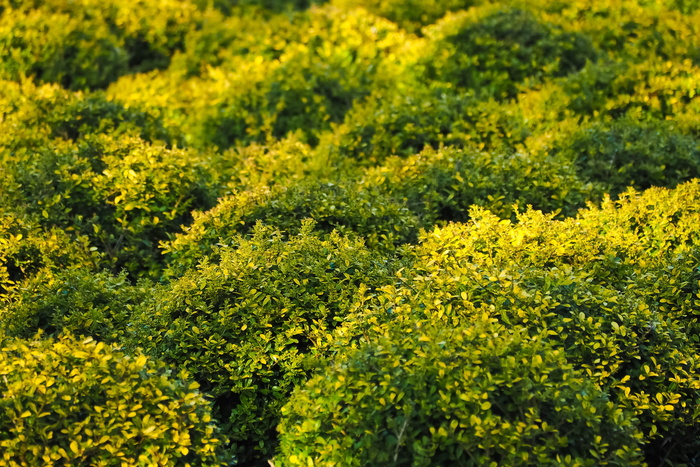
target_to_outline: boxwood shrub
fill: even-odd
[[[250,239],[234,238],[234,246],[221,248],[219,261],[212,263],[204,263],[155,294],[154,300],[134,317],[133,334],[126,339],[130,347],[141,346],[148,353],[179,368],[188,370],[214,400],[214,413],[230,439],[240,465],[257,465],[272,454],[277,441],[275,430],[279,417],[279,411],[294,386],[305,380],[315,350],[328,348],[328,333],[354,308],[360,286],[373,290],[385,283],[392,274],[393,263],[365,247],[361,240],[350,240],[335,233],[324,239],[313,233],[313,223],[305,223],[299,234],[286,240],[272,229],[260,226]]]
[[[0,303],[17,299],[12,295],[36,277],[46,275],[50,276],[60,271],[75,269],[91,270],[96,266],[97,258],[89,249],[89,243],[85,237],[74,239],[59,229],[42,229],[31,217],[15,215],[0,209]]]
[[[108,133],[114,136],[130,135],[137,136],[149,142],[161,141],[170,144],[178,142],[178,136],[168,133],[161,120],[147,112],[135,107],[126,108],[122,103],[107,98],[102,92],[87,93],[67,91],[54,84],[37,85],[30,81],[15,82],[3,81],[0,93],[0,105],[4,114],[4,124],[13,126],[13,131],[2,135],[1,144],[8,148],[15,149],[48,145],[51,139],[60,138],[69,141],[76,141],[88,135]]]
[[[276,465],[420,465],[643,465],[633,417],[614,402],[579,370],[574,369],[562,350],[552,348],[544,338],[534,338],[520,330],[478,319],[456,329],[417,321],[410,327],[399,326],[355,349],[342,352],[327,366],[320,368],[314,377],[296,390],[283,410],[283,419],[280,425],[280,452],[275,461]]]
[[[289,236],[299,233],[305,219],[313,219],[316,232],[328,234],[335,230],[348,237],[364,239],[367,246],[380,252],[392,251],[396,246],[415,240],[422,223],[414,213],[410,211],[403,201],[395,198],[381,188],[362,186],[352,179],[341,180],[335,182],[303,181],[269,190],[265,187],[244,191],[222,198],[217,206],[205,213],[194,213],[194,221],[172,240],[161,244],[168,264],[167,276],[177,276],[203,259],[215,253],[217,246],[232,244],[236,235],[249,235],[258,222],[282,230]]]
[[[469,224],[456,224],[432,231],[416,251],[417,256],[395,284],[385,289],[368,316],[376,319],[420,311],[428,318],[441,319],[452,325],[471,321],[481,306],[506,326],[526,328],[531,334],[546,335],[555,346],[564,350],[569,361],[608,393],[613,402],[633,410],[644,437],[642,444],[647,462],[656,465],[666,460],[691,464],[697,453],[697,432],[700,426],[697,345],[698,340],[697,297],[698,290],[697,247],[698,199],[700,188],[697,180],[671,191],[653,188],[642,194],[628,193],[616,204],[608,199],[601,208],[581,211],[577,217],[558,222],[536,211],[521,215],[517,224],[504,221],[486,211],[474,211]],[[345,334],[350,339],[367,331],[369,318],[358,318]]]
[[[466,221],[470,215],[469,208],[473,205],[483,206],[500,217],[509,218],[517,211],[516,205],[523,207],[530,205],[547,212],[562,212],[570,216],[590,198],[588,184],[575,171],[574,164],[544,155],[510,151],[480,151],[470,148],[463,149],[447,147],[439,150],[427,149],[419,154],[405,158],[393,157],[386,160],[385,164],[367,170],[362,179],[363,185],[386,192],[398,199],[405,199],[409,208],[420,218],[424,227],[428,228],[438,221]]]
[[[597,123],[579,132],[562,151],[561,155],[574,163],[581,178],[593,182],[599,194],[608,193],[615,196],[624,191],[631,186],[637,189],[644,189],[654,186],[673,187],[680,183],[700,176],[700,140],[688,135],[681,134],[673,123],[665,121],[638,122],[628,119],[622,119],[610,124]]]
[[[30,339],[41,330],[43,336],[57,337],[62,334],[71,334],[77,336],[91,337],[102,342],[116,344],[122,340],[130,325],[131,316],[137,306],[142,306],[151,296],[151,284],[145,281],[132,286],[125,272],[115,276],[103,271],[99,272],[83,269],[59,271],[44,274],[24,282],[0,315],[0,324],[6,335]]]
[[[514,97],[518,90],[518,85],[530,81],[536,83],[547,77],[565,76],[581,69],[590,61],[595,61],[597,54],[591,42],[586,36],[573,32],[566,32],[555,26],[544,23],[529,11],[517,8],[505,9],[500,5],[471,10],[449,16],[426,31],[433,46],[428,48],[424,66],[426,79],[452,83],[457,88],[472,89],[478,93],[499,99]]]
[[[0,153],[0,158],[9,165],[5,181],[9,184],[7,193],[30,213],[35,215],[46,228],[56,227],[88,237],[94,247],[100,249],[102,264],[117,272],[124,267],[134,276],[159,276],[161,266],[158,242],[167,238],[167,233],[186,223],[193,208],[207,208],[213,205],[216,191],[213,174],[203,165],[208,155],[181,149],[169,149],[161,143],[150,144],[136,137],[114,137],[107,135],[85,137],[76,143],[57,139],[38,150],[24,149]]]
[[[325,152],[330,160],[340,164],[345,159],[356,161],[361,165],[367,166],[376,165],[391,155],[408,156],[416,154],[427,146],[436,149],[443,145],[474,146],[486,150],[508,150],[522,143],[528,135],[527,127],[518,113],[504,107],[492,100],[481,100],[469,93],[458,92],[445,85],[436,85],[429,88],[413,84],[408,84],[393,89],[376,91],[366,99],[358,102],[347,114],[343,123],[335,128],[333,132],[321,138],[320,150]]]
[[[393,23],[369,14],[361,9],[352,10],[325,7],[311,10],[303,16],[295,16],[301,25],[298,29],[289,27],[291,37],[272,35],[261,48],[261,54],[233,55],[219,67],[210,69],[201,77],[183,80],[175,73],[166,75],[174,80],[178,92],[172,93],[173,83],[168,84],[175,105],[168,101],[166,106],[182,106],[182,111],[178,112],[179,126],[188,134],[192,144],[199,147],[215,146],[221,149],[287,137],[290,132],[312,145],[317,144],[321,133],[330,129],[332,124],[340,122],[355,100],[365,97],[376,83],[387,81],[379,71],[384,59],[402,46],[405,37]],[[154,90],[151,86],[161,84],[155,80],[145,83],[146,91],[119,84],[112,87],[113,95],[128,102],[136,99],[147,104]],[[277,53],[265,53],[271,46],[282,47]],[[135,78],[141,85],[147,78]]]
[[[419,33],[422,27],[434,23],[448,12],[462,10],[483,3],[481,0],[429,0],[425,1],[409,0],[363,0],[359,1],[341,0],[334,0],[332,4],[347,7],[362,7],[375,14],[389,19],[410,32]]]
[[[0,401],[0,465],[103,465],[107,466],[140,465],[184,466],[191,465],[222,466],[221,448],[223,440],[212,420],[209,404],[197,390],[197,384],[187,381],[187,374],[172,375],[156,362],[141,355],[130,357],[90,339],[81,341],[68,337],[57,339],[26,340],[3,337],[0,341],[0,387],[4,396]]]
[[[167,66],[172,52],[182,47],[186,31],[197,23],[197,10],[191,3],[176,1],[152,1],[140,2],[137,7],[123,5],[117,1],[82,0],[78,2],[47,1],[11,3],[3,8],[0,18],[3,32],[0,36],[1,59],[0,64],[0,77],[16,80],[23,76],[33,77],[40,81],[57,83],[70,90],[102,88],[122,75]]]

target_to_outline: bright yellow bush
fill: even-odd
[[[27,465],[180,466],[222,466],[222,440],[211,417],[209,404],[197,390],[198,384],[185,381],[187,375],[183,372],[175,378],[158,363],[141,355],[133,357],[126,356],[90,339],[81,341],[66,337],[56,340],[25,340],[5,338],[0,339],[0,386],[3,394],[0,407],[0,465],[11,467]]]

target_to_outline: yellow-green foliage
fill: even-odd
[[[300,233],[287,241],[269,228],[258,228],[251,239],[236,238],[234,246],[221,248],[219,261],[213,264],[204,264],[158,292],[151,306],[144,307],[134,320],[133,337],[129,338],[130,346],[141,346],[149,353],[178,367],[187,369],[214,399],[214,412],[232,439],[239,461],[249,465],[271,454],[276,444],[275,428],[280,409],[294,385],[304,380],[311,361],[309,357],[317,347],[327,347],[328,332],[342,320],[355,303],[355,297],[361,284],[372,289],[385,284],[392,272],[392,263],[368,249],[359,241],[348,240],[334,233],[326,240],[312,233],[313,223],[305,223]]]
[[[514,205],[526,206],[530,205],[548,212],[563,211],[570,216],[590,196],[588,184],[578,178],[572,163],[534,154],[503,152],[485,152],[452,148],[436,151],[428,149],[416,155],[405,158],[392,157],[385,164],[367,170],[362,180],[363,185],[391,193],[396,198],[406,200],[407,206],[423,220],[424,226],[429,227],[437,221],[463,221],[469,218],[469,206],[476,205],[485,207],[498,216],[509,217],[514,213]]]
[[[222,439],[213,424],[208,404],[198,391],[196,383],[184,381],[187,375],[182,373],[175,379],[157,363],[144,356],[128,357],[90,339],[79,341],[72,338],[27,341],[3,337],[0,343],[0,387],[4,396],[0,401],[0,466],[50,465],[159,466],[222,465],[221,451]]]
[[[679,62],[687,58],[697,59],[699,41],[698,30],[700,15],[689,8],[684,12],[676,8],[684,3],[691,4],[694,0],[663,0],[641,1],[637,0],[621,2],[614,0],[579,0],[572,2],[562,2],[547,0],[515,0],[514,4],[532,11],[545,21],[554,23],[569,31],[583,34],[589,38],[597,48],[614,58],[632,61],[642,60],[652,57],[662,60],[671,59]]]
[[[59,229],[44,230],[35,223],[25,218],[7,213],[3,213],[0,217],[0,303],[14,300],[12,293],[25,286],[25,282],[43,274],[50,274],[67,269],[88,268],[93,266],[96,260],[93,254],[89,251],[86,238],[75,241]]]
[[[361,0],[334,0],[331,4],[347,7],[355,7],[360,6],[379,16],[385,17],[395,22],[403,28],[411,32],[419,32],[421,27],[433,23],[450,11],[455,11],[465,9],[484,2],[479,0]]]
[[[680,133],[674,124],[667,121],[641,122],[626,118],[610,124],[597,123],[583,129],[573,136],[563,148],[554,147],[552,151],[565,158],[577,167],[577,171],[583,179],[595,182],[596,188],[599,194],[607,193],[615,196],[630,186],[640,190],[655,186],[674,186],[683,181],[700,176],[700,141],[691,136]]]
[[[71,89],[97,88],[104,87],[121,75],[166,66],[173,51],[181,46],[186,30],[196,24],[197,14],[195,7],[189,3],[176,0],[139,1],[138,9],[119,1],[82,0],[74,2],[57,0],[18,2],[3,0],[0,20],[0,77],[8,79],[17,79],[24,76],[31,76],[45,82],[55,82]]]
[[[363,238],[369,247],[381,250],[391,250],[396,246],[416,239],[421,222],[403,201],[396,199],[384,190],[364,187],[353,180],[322,182],[312,180],[270,190],[266,187],[239,192],[221,199],[218,205],[204,213],[194,213],[195,219],[182,234],[177,234],[173,240],[161,244],[169,265],[166,276],[179,275],[213,253],[218,246],[231,245],[239,234],[249,234],[258,222],[281,230],[288,235],[298,234],[306,218],[314,221],[316,230],[325,233],[336,231],[348,237]]]
[[[8,196],[25,206],[27,211],[36,215],[47,228],[58,227],[85,235],[103,255],[103,264],[114,269],[127,268],[132,274],[157,276],[159,270],[157,244],[166,238],[165,232],[179,226],[195,207],[205,208],[213,204],[213,194],[210,190],[213,175],[202,165],[207,156],[181,149],[169,149],[161,144],[150,144],[136,137],[115,137],[101,135],[83,139],[76,143],[55,140],[37,151],[27,150],[8,151],[0,156],[8,166],[6,181],[10,181]]]
[[[507,327],[485,317],[475,317],[456,329],[421,321],[391,328],[388,333],[356,349],[344,352],[303,386],[297,389],[283,410],[283,420],[280,426],[280,453],[275,460],[276,465],[362,466],[367,465],[459,465],[472,466],[495,465],[525,466],[534,465],[641,465],[641,452],[637,446],[640,435],[635,429],[633,418],[568,361],[565,352],[548,345],[546,336],[531,337],[517,328]]]
[[[34,358],[53,345],[83,346],[74,341],[52,341],[63,334],[90,337],[138,356],[138,347],[195,376],[214,402],[213,414],[230,440],[228,464],[259,466],[275,455],[280,411],[293,391],[279,463],[398,464],[602,464],[698,465],[700,448],[700,376],[698,307],[700,303],[700,181],[683,184],[700,175],[700,5],[697,0],[143,0],[0,0],[0,334]],[[394,387],[412,396],[411,417],[389,402]],[[493,443],[476,435],[481,414],[492,421]],[[66,359],[63,372],[73,378],[86,373],[82,361]],[[164,456],[179,456],[166,433],[157,440]],[[493,382],[493,392],[461,371],[462,367]],[[118,407],[119,392],[96,393]],[[79,440],[65,429],[66,453]],[[202,464],[190,449],[181,463]],[[508,403],[508,411],[497,408],[494,390]],[[114,434],[130,421],[112,417]],[[117,454],[105,456],[104,465],[121,463]],[[46,406],[73,407],[53,398]],[[38,389],[22,403],[47,395]],[[349,404],[334,414],[340,396]],[[375,393],[355,391],[370,383]],[[20,345],[16,339],[47,339]],[[121,354],[112,361],[134,362]]]
[[[415,251],[414,265],[400,273],[397,284],[386,288],[369,307],[369,315],[353,320],[343,339],[372,332],[372,326],[395,316],[424,316],[430,320],[442,320],[449,325],[469,325],[483,310],[508,327],[525,328],[532,335],[541,335],[566,352],[567,359],[605,391],[618,404],[634,411],[643,434],[647,462],[658,463],[664,458],[687,463],[698,451],[696,431],[700,425],[700,361],[697,357],[698,325],[696,312],[700,287],[698,240],[700,182],[694,181],[672,191],[653,189],[639,195],[630,192],[618,203],[607,200],[602,207],[579,212],[578,217],[558,222],[537,211],[521,215],[517,224],[501,220],[487,211],[475,210],[468,224],[454,224],[432,231]]]
[[[363,165],[375,165],[391,155],[409,156],[420,152],[427,146],[436,149],[442,145],[471,145],[490,150],[502,150],[509,149],[524,141],[528,134],[526,126],[517,112],[507,112],[493,100],[480,100],[469,94],[457,93],[450,86],[436,85],[430,88],[413,84],[376,92],[363,101],[357,103],[347,114],[342,124],[334,128],[334,132],[321,139],[321,149],[328,153],[329,160],[340,159],[356,160]]]
[[[170,117],[174,125],[186,133],[189,143],[200,146],[215,145],[223,149],[240,143],[264,142],[270,138],[283,138],[290,132],[298,132],[305,141],[315,144],[321,132],[341,120],[354,101],[368,94],[372,85],[384,78],[377,71],[383,59],[403,43],[404,37],[391,22],[370,15],[362,10],[343,10],[328,7],[312,10],[307,17],[299,19],[306,28],[301,35],[298,30],[290,30],[291,37],[265,30],[261,34],[265,39],[261,45],[254,45],[249,55],[232,57],[219,68],[208,68],[202,77],[186,79],[174,74],[167,77],[175,83],[163,83],[161,75],[145,75],[114,84],[109,94],[119,100],[158,107],[159,98],[152,102],[151,96],[165,86],[169,97],[164,104],[166,113],[178,111]],[[250,40],[245,37],[232,39],[232,49],[239,40],[248,47]],[[282,21],[283,31],[292,29]]]

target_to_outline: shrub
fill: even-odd
[[[77,143],[57,141],[36,151],[11,151],[5,160],[12,164],[8,171],[8,178],[13,182],[9,195],[20,201],[28,212],[40,216],[41,223],[49,228],[55,226],[87,236],[93,245],[101,250],[103,264],[116,271],[125,268],[135,276],[146,275],[157,278],[160,272],[160,256],[157,250],[158,241],[166,239],[168,233],[187,221],[190,210],[197,207],[206,208],[213,204],[215,189],[211,175],[203,165],[206,155],[179,149],[168,149],[161,144],[149,144],[136,137],[113,138],[109,136],[102,135],[83,139]]]
[[[387,160],[384,165],[366,170],[363,185],[385,192],[398,199],[405,199],[410,210],[416,213],[426,229],[438,221],[466,221],[469,217],[469,208],[473,205],[483,206],[500,217],[509,218],[517,211],[516,205],[524,206],[531,205],[538,209],[550,212],[563,212],[568,215],[573,215],[588,197],[588,188],[575,174],[573,164],[563,163],[553,158],[519,152],[483,152],[472,149],[444,148],[438,151],[428,149],[414,156],[406,158],[393,157]]]
[[[148,113],[136,108],[126,108],[123,104],[109,99],[102,93],[70,92],[52,84],[36,85],[28,80],[18,83],[3,81],[0,98],[5,124],[13,126],[13,131],[2,135],[1,145],[13,149],[44,146],[50,144],[50,139],[59,138],[69,141],[77,141],[89,135],[107,133],[116,136],[130,135],[139,137],[150,142],[162,141],[171,144],[179,140],[176,135],[168,134],[160,120]]]
[[[382,78],[376,73],[383,58],[401,45],[403,37],[392,23],[372,16],[361,10],[344,11],[330,8],[311,11],[309,20],[297,41],[287,44],[278,60],[266,61],[262,55],[253,63],[236,60],[239,65],[231,72],[223,70],[211,73],[209,79],[216,81],[209,85],[220,89],[212,107],[208,101],[196,117],[193,139],[199,145],[212,144],[221,148],[285,137],[291,132],[297,132],[304,142],[316,145],[321,132],[330,129],[332,123],[339,123],[355,101],[367,95],[372,85]],[[202,88],[202,92],[210,93],[209,88]]]
[[[687,14],[677,11],[672,7],[673,0],[658,0],[647,2],[635,1],[622,4],[614,1],[595,1],[587,0],[571,2],[533,1],[517,1],[518,6],[529,9],[544,18],[570,31],[574,31],[584,35],[600,50],[614,59],[633,62],[655,58],[658,61],[672,60],[679,62],[692,57],[698,45],[698,26],[697,15]]]
[[[56,337],[61,334],[91,337],[105,343],[118,343],[123,339],[135,307],[140,306],[149,299],[151,288],[150,283],[142,282],[137,285],[130,284],[125,273],[115,276],[105,272],[96,272],[87,270],[61,271],[54,271],[50,277],[40,276],[24,285],[15,295],[2,314],[1,323],[6,335],[30,339],[41,330],[44,336]]]
[[[381,252],[392,250],[397,246],[415,239],[422,222],[403,203],[380,189],[362,186],[351,180],[342,180],[334,182],[322,182],[310,180],[271,190],[264,188],[242,192],[221,199],[218,205],[209,211],[195,215],[195,221],[181,234],[176,234],[174,240],[161,244],[169,265],[168,275],[178,275],[215,251],[217,245],[229,245],[237,235],[250,233],[257,222],[282,230],[290,236],[299,233],[305,219],[313,219],[316,231],[327,234],[335,230],[348,237],[364,239],[368,247]]]
[[[382,284],[391,272],[392,264],[363,246],[362,241],[352,241],[335,234],[324,240],[311,233],[314,225],[307,223],[300,233],[286,241],[268,228],[258,228],[251,239],[236,238],[234,247],[220,249],[220,261],[212,264],[205,263],[158,293],[150,306],[143,309],[135,319],[130,346],[140,345],[149,353],[175,366],[192,372],[193,376],[214,399],[214,413],[231,439],[240,465],[250,465],[271,454],[276,444],[275,428],[281,407],[294,386],[306,378],[309,356],[318,348],[327,347],[328,332],[341,321],[353,305],[358,288],[363,284],[372,290]]]
[[[174,50],[182,47],[185,32],[197,22],[196,8],[187,2],[173,1],[141,1],[136,9],[122,5],[115,1],[84,0],[77,2],[50,1],[41,2],[27,2],[17,5],[9,5],[3,9],[0,23],[4,32],[0,37],[0,47],[3,59],[0,63],[0,76],[15,80],[22,76],[32,76],[41,81],[58,83],[69,89],[101,88],[122,75],[166,66]]]
[[[581,211],[576,218],[556,222],[536,211],[520,216],[516,226],[483,211],[475,212],[468,226],[457,224],[434,230],[420,245],[410,268],[369,307],[374,320],[421,310],[428,319],[441,319],[452,325],[473,321],[473,315],[457,311],[483,307],[506,326],[526,328],[531,335],[547,335],[555,346],[564,350],[568,360],[610,394],[611,400],[634,411],[644,437],[643,444],[648,464],[660,464],[666,459],[676,462],[691,463],[697,452],[697,432],[700,422],[697,406],[700,399],[698,374],[696,293],[698,274],[696,267],[699,183],[695,180],[672,191],[652,189],[641,195],[627,193],[617,205],[607,199],[602,208]],[[369,318],[360,316],[349,329],[346,336],[361,335]]]
[[[455,329],[416,322],[413,328],[399,327],[355,349],[344,352],[331,364],[318,370],[316,376],[297,389],[284,409],[280,432],[280,453],[275,460],[278,465],[466,465],[641,465],[637,434],[632,418],[568,362],[563,351],[554,349],[542,339],[484,321],[476,321]]]
[[[667,122],[637,122],[624,119],[610,124],[595,124],[582,131],[562,150],[561,154],[577,166],[581,178],[593,182],[600,194],[607,193],[616,196],[630,186],[640,190],[655,186],[673,187],[684,181],[700,176],[700,140],[679,133],[673,125]]]
[[[199,465],[216,466],[222,464],[220,455],[222,442],[212,421],[208,404],[196,389],[198,385],[182,380],[188,377],[182,372],[176,380],[144,356],[128,357],[90,339],[81,342],[65,337],[54,341],[49,339],[26,341],[18,339],[2,338],[0,354],[0,387],[4,396],[0,401],[0,464],[10,466],[60,464],[80,465],[85,464],[113,466],[124,465],[153,465],[174,466]]]
[[[565,76],[583,68],[587,62],[596,60],[596,51],[588,39],[580,34],[565,32],[553,26],[541,23],[532,13],[517,8],[508,10],[489,8],[450,16],[426,31],[433,44],[425,59],[426,75],[427,79],[452,83],[459,88],[476,90],[478,94],[490,96],[498,99],[514,97],[518,90],[518,84],[527,84],[526,80],[537,82],[547,77]]]
[[[391,155],[407,156],[417,154],[427,146],[437,149],[443,145],[477,146],[486,150],[506,150],[522,143],[527,135],[524,124],[517,114],[506,113],[504,108],[493,101],[482,101],[469,94],[458,93],[448,87],[438,86],[428,89],[422,86],[407,85],[393,90],[375,92],[364,101],[359,101],[348,113],[343,123],[334,129],[334,133],[322,139],[321,149],[328,153],[330,158],[349,159],[364,165],[375,165]]]
[[[68,269],[82,269],[89,270],[94,267],[96,259],[88,249],[87,238],[72,239],[64,232],[58,229],[44,230],[29,218],[12,214],[4,211],[0,211],[0,302],[10,302],[15,300],[14,293],[24,286],[25,282],[45,273],[49,274]]]
[[[558,102],[577,114],[591,116],[602,115],[617,119],[625,116],[629,116],[638,120],[647,119],[656,119],[661,120],[677,116],[698,103],[700,92],[699,68],[687,60],[681,62],[661,61],[656,56],[647,61],[639,64],[608,62],[589,65],[579,73],[571,76],[562,85],[569,97]]]
[[[260,8],[273,12],[278,13],[290,12],[296,10],[301,10],[306,9],[315,4],[325,3],[325,0],[212,0],[193,0],[193,3],[197,4],[203,7],[213,6],[228,15],[235,13],[241,14],[239,9]]]
[[[447,12],[462,10],[483,3],[481,0],[430,0],[426,1],[408,0],[364,0],[360,1],[336,0],[332,4],[347,7],[355,7],[360,6],[375,14],[386,18],[396,23],[403,28],[410,32],[420,32],[421,27],[431,24],[444,16]]]
[[[50,13],[40,10],[31,10],[24,12],[12,9],[3,11],[0,21],[4,33],[0,38],[0,47],[3,59],[0,63],[0,76],[6,79],[16,80],[25,75],[34,76],[40,81],[57,83],[66,88],[77,89],[103,87],[116,77],[127,72],[129,59],[127,52],[122,48],[119,39],[111,34],[107,25],[100,22],[87,22],[91,27],[85,28],[86,19],[74,17],[67,13]]]

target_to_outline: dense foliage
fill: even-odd
[[[187,466],[194,462],[198,465],[220,465],[222,440],[212,419],[207,402],[197,390],[197,383],[186,383],[158,369],[156,364],[143,355],[131,357],[113,351],[103,344],[87,339],[81,342],[67,336],[55,341],[45,339],[27,340],[3,339],[0,360],[2,399],[0,403],[0,423],[3,427],[0,437],[0,464],[8,466],[33,465],[140,465]]]
[[[700,464],[700,123],[700,3],[695,0],[324,0],[0,0],[0,388],[0,465],[610,465],[691,466]]]

